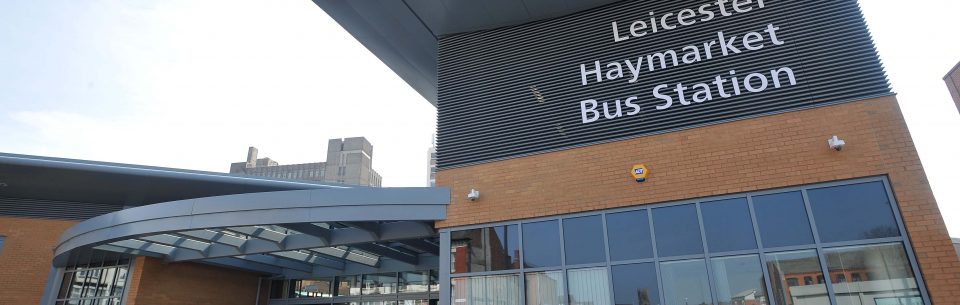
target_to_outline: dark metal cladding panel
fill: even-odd
[[[447,36],[441,39],[439,57],[438,166],[444,169],[679,130],[747,118],[890,95],[891,89],[856,0],[766,0],[762,9],[757,1],[751,1],[752,11],[722,16],[715,1],[624,1],[563,17],[512,27]],[[651,11],[657,16],[689,9],[696,11],[707,3],[717,16],[712,20],[615,42],[611,22],[616,21],[622,35],[628,34],[630,24],[637,20],[649,21]],[[718,75],[726,79],[725,91],[732,91],[732,76],[741,81],[752,72],[766,75],[768,89],[757,93],[742,90],[742,95],[721,99],[713,82]],[[699,82],[711,86],[713,100],[683,106],[673,90],[678,82],[690,87]],[[584,86],[581,79],[581,63],[590,68],[599,60],[605,77],[608,63],[619,62],[624,68],[624,78],[597,82],[594,77]],[[641,109],[638,114],[611,119],[604,118],[604,102],[612,114],[616,113],[615,101],[635,96]],[[648,55],[668,50],[676,51],[681,64],[674,66],[669,55],[666,69],[656,65],[651,72],[647,63]],[[584,123],[581,114],[581,100],[597,100],[600,117],[596,122]],[[743,52],[723,57],[719,40],[719,31],[729,38],[736,37],[735,45]],[[746,50],[741,43],[744,35],[751,32],[762,34],[764,47],[758,50]],[[786,74],[780,74],[781,88],[773,87],[772,71],[785,67],[794,71],[797,84],[791,86]],[[673,106],[664,110],[656,110],[664,101],[653,96],[653,89],[659,85],[671,85],[660,92],[673,96]],[[630,83],[631,75],[624,61],[642,58],[643,69],[637,82]],[[702,61],[685,64],[682,59],[688,45],[699,46]],[[776,45],[767,30],[769,24],[777,27],[776,36],[784,44]],[[717,42],[711,47],[712,59],[707,59],[704,43]],[[754,90],[762,85],[759,78],[753,77]],[[621,103],[623,114],[633,110]],[[692,88],[685,94],[689,103]],[[728,1],[726,10],[733,11]]]
[[[0,198],[0,216],[8,216],[75,220],[84,220],[101,215],[119,211],[122,207],[115,205],[89,203],[58,201],[26,199],[16,198]]]

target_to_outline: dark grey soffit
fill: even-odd
[[[485,30],[522,24],[545,19],[559,17],[615,2],[620,0],[495,0],[474,1],[452,0],[368,0],[362,1],[314,0],[314,2],[433,105],[437,104],[437,80],[438,38],[452,34]]]
[[[301,182],[209,172],[81,160],[0,153],[0,197],[40,200],[95,203],[122,206],[133,206],[193,198],[246,193],[291,190],[335,188],[347,188],[342,185]]]
[[[192,261],[230,266],[258,272],[302,276],[313,274],[327,274],[341,270],[360,270],[357,266],[364,266],[369,270],[400,264],[417,267],[439,254],[435,243],[436,233],[432,222],[445,219],[450,197],[449,190],[444,188],[353,188],[286,191],[219,196],[161,203],[127,209],[93,218],[69,228],[62,236],[55,250],[54,265],[61,267],[69,264],[72,256],[95,249],[137,255],[159,257],[171,262]]]

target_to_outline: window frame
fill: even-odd
[[[561,237],[561,265],[541,268],[525,268],[522,263],[518,270],[511,270],[451,274],[444,264],[449,264],[449,254],[441,250],[440,282],[448,282],[453,278],[506,274],[520,274],[521,287],[525,287],[524,273],[554,270],[561,270],[566,284],[566,270],[606,266],[611,276],[611,266],[651,262],[655,264],[662,305],[664,296],[660,267],[660,263],[679,260],[704,259],[751,254],[758,254],[761,260],[768,296],[772,295],[765,253],[805,250],[815,250],[824,275],[828,273],[823,249],[843,246],[870,245],[897,242],[904,246],[910,266],[914,272],[918,287],[925,304],[932,304],[901,214],[899,202],[893,194],[891,185],[887,176],[875,176],[746,192],[660,203],[656,203],[594,211],[473,225],[439,229],[441,249],[449,248],[449,233],[456,231],[514,224],[518,225],[520,238],[520,257],[522,262],[524,257],[523,224],[554,220],[558,221]],[[867,183],[880,182],[891,206],[900,236],[894,237],[836,242],[821,242],[812,210],[807,190]],[[813,244],[765,248],[761,239],[753,197],[788,192],[800,192],[803,198],[803,205],[814,240]],[[711,252],[707,246],[700,203],[747,197],[748,207],[758,249],[722,252]],[[653,209],[687,204],[696,204],[704,250],[703,254],[663,257],[658,255],[653,216]],[[606,219],[606,214],[646,210],[654,255],[650,258],[616,261],[611,262]],[[563,246],[563,219],[576,218],[596,215],[602,216],[607,258],[607,262],[592,264],[570,265],[566,264]],[[440,290],[440,305],[449,305],[450,288],[444,285]],[[830,301],[836,305],[836,297],[831,280],[828,276],[823,281],[827,288]],[[708,277],[712,281],[716,278],[711,265],[707,264]],[[611,304],[613,301],[612,276],[609,277],[610,286]],[[520,298],[525,301],[525,294]],[[714,294],[714,302],[718,302]]]

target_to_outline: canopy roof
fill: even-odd
[[[477,31],[522,24],[540,20],[563,16],[619,1],[615,0],[493,0],[475,1],[453,0],[377,0],[363,1],[313,0],[320,7],[433,105],[437,103],[437,75],[438,43],[439,38],[457,33]]]
[[[436,268],[439,251],[433,221],[444,219],[449,198],[449,191],[437,188],[351,188],[269,192],[209,197],[161,203],[124,210],[96,217],[75,225],[64,233],[55,252],[54,266],[69,266],[73,260],[81,260],[92,249],[162,258],[171,262],[194,261],[239,268],[258,272],[291,276],[332,275],[348,272],[371,272]]]

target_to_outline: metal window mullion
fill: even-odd
[[[611,261],[610,254],[610,247],[608,234],[607,219],[607,213],[602,213],[601,217],[603,238],[606,263],[604,267],[607,272],[608,288],[609,298],[610,304],[615,304],[614,292],[613,287],[612,268],[610,262]]]
[[[562,217],[557,220],[559,230],[560,248],[561,263],[559,267],[560,268],[561,278],[564,281],[561,293],[564,304],[570,304],[570,297],[568,292],[569,288],[569,280],[567,276],[566,262],[565,241],[563,226],[563,219]]]
[[[816,248],[817,257],[820,264],[825,286],[827,288],[828,298],[832,304],[837,305],[837,302],[830,275],[828,266],[825,257],[818,230],[817,231],[816,221],[813,216],[812,208],[807,193],[807,189],[802,189],[801,193],[806,211],[813,235]]]
[[[523,225],[521,221],[517,223],[518,230],[519,252],[520,261],[518,282],[519,288],[519,293],[518,295],[519,299],[517,305],[525,305],[526,301],[525,264],[524,254],[525,252],[525,245],[523,239]]]
[[[764,280],[768,303],[770,305],[778,305],[776,301],[773,297],[773,289],[766,261],[766,255],[760,233],[758,220],[754,208],[754,204],[752,200],[753,195],[748,195],[747,198],[748,207],[752,223],[757,246],[758,254],[761,267],[762,276]]]
[[[925,304],[932,304],[919,267],[911,242],[900,212],[899,204],[895,198],[888,180],[885,178],[880,180],[883,185],[896,221],[902,238],[901,244],[905,249],[909,261],[914,274],[914,278],[919,289],[923,300]]]
[[[653,262],[655,269],[657,283],[658,289],[658,295],[660,300],[660,304],[665,304],[665,298],[661,276],[661,271],[658,251],[653,217],[653,209],[651,208],[646,209],[648,218],[648,226],[650,231],[652,251],[653,255]]]
[[[700,232],[705,265],[708,277],[708,288],[711,294],[711,299],[714,304],[719,304],[716,290],[714,286],[715,279],[715,275],[713,271],[711,258],[707,242],[707,238],[705,232],[705,227],[703,221],[703,215],[701,209],[701,202],[696,202],[695,204]]]

